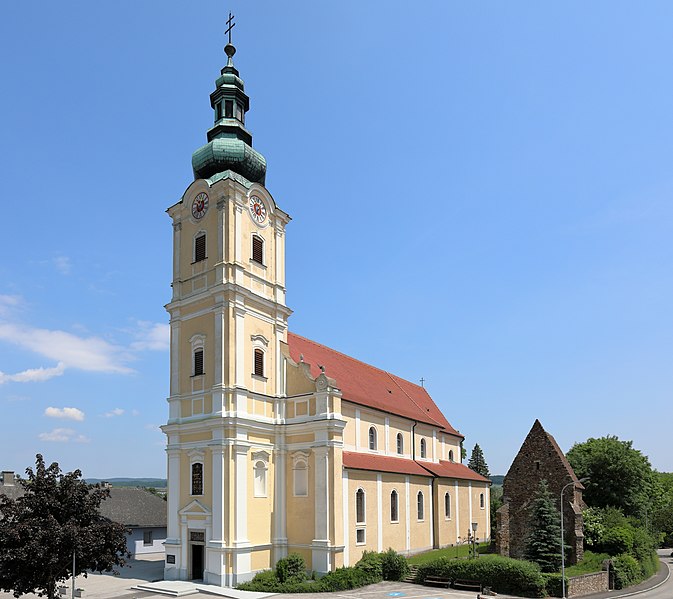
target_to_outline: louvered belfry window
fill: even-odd
[[[204,358],[203,349],[199,349],[194,352],[194,376],[203,375],[204,373]]]
[[[198,262],[206,259],[206,234],[199,236],[195,238],[194,253],[194,261]]]
[[[263,247],[264,243],[262,238],[256,235],[253,235],[252,240],[252,260],[260,264],[263,264]]]
[[[192,466],[192,490],[191,495],[203,495],[203,463],[194,463]]]
[[[264,376],[264,352],[259,349],[254,349],[254,375],[259,376]]]

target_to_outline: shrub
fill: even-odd
[[[557,573],[542,573],[545,580],[545,586],[547,594],[554,597],[562,597],[562,578],[561,574]],[[568,579],[566,576],[566,592],[568,587]]]
[[[441,558],[435,561],[420,565],[415,580],[422,583],[429,576],[439,576],[451,579],[466,579],[479,580],[484,586],[489,586],[498,593],[513,594],[535,597],[543,596],[545,589],[545,582],[538,565],[528,562],[494,555],[490,555],[470,560],[452,560]]]
[[[380,577],[376,578],[366,571],[358,567],[343,567],[327,574],[317,582],[320,591],[330,592],[348,590],[381,581]]]
[[[408,575],[409,571],[409,567],[406,559],[391,548],[390,548],[385,552],[380,554],[381,556],[382,575],[384,580],[395,581],[400,581]]]
[[[629,527],[623,526],[609,528],[605,530],[601,539],[600,546],[601,550],[613,556],[620,555],[624,553],[628,553],[633,549],[634,539],[633,530]]]
[[[623,554],[613,559],[613,570],[615,578],[615,585],[616,589],[622,589],[638,582],[641,580],[641,568],[635,558],[627,554]]]
[[[286,557],[281,559],[277,562],[275,571],[277,579],[281,583],[296,583],[305,581],[307,579],[305,562],[302,556],[295,553],[291,553]]]
[[[356,563],[355,567],[367,573],[370,577],[379,581],[383,579],[382,566],[382,554],[372,551],[364,551],[360,560]]]

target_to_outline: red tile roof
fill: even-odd
[[[344,467],[353,469],[406,474],[424,476],[429,477],[430,475],[421,465],[411,459],[383,456],[374,454],[360,453],[343,451],[343,463]]]
[[[439,463],[426,462],[422,462],[421,465],[433,474],[439,477],[452,478],[477,481],[482,482],[490,482],[490,480],[475,472],[462,463],[440,460]]]
[[[288,343],[290,354],[295,362],[300,362],[300,355],[310,367],[312,376],[317,377],[320,373],[320,366],[324,366],[326,376],[335,379],[337,385],[342,392],[344,400],[438,427],[451,434],[462,437],[449,423],[424,388],[392,374],[288,331]]]

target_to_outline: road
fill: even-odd
[[[657,588],[634,595],[632,596],[641,599],[673,599],[673,575],[671,575],[666,582]],[[668,549],[664,550],[657,550],[661,560],[668,565],[669,571],[673,572],[673,558],[670,558],[672,549]]]

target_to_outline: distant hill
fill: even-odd
[[[504,479],[505,475],[493,475],[489,477],[493,485],[498,485],[502,486]]]
[[[88,483],[93,484],[104,482],[110,483],[112,487],[142,487],[167,488],[167,479],[163,478],[112,478],[102,479],[88,478],[84,480]]]

